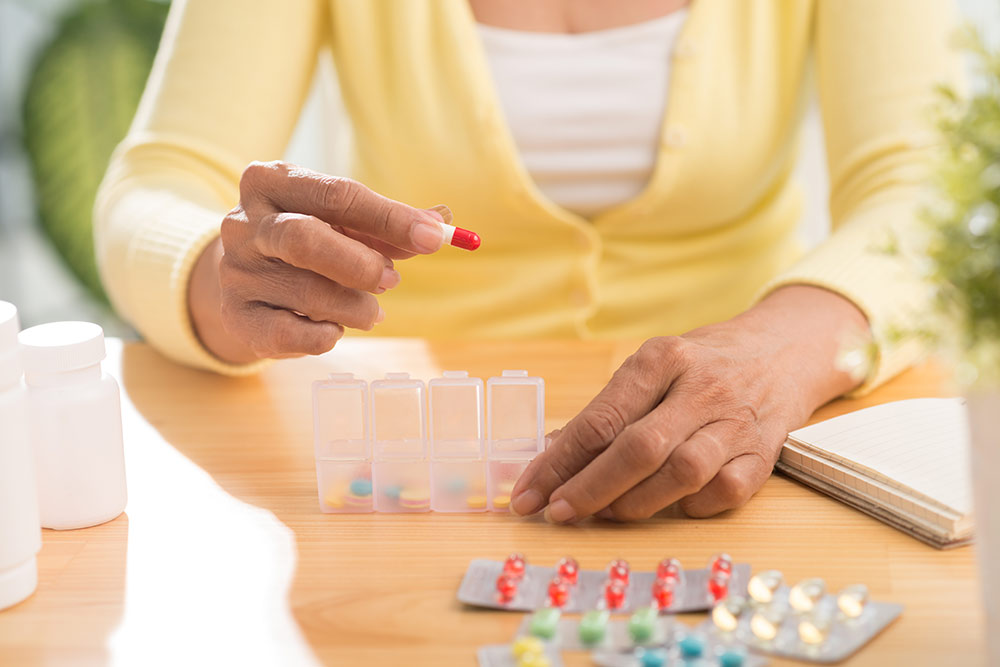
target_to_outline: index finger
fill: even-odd
[[[440,249],[445,240],[441,215],[437,212],[417,209],[378,194],[356,181],[324,174],[279,161],[266,163],[256,162],[250,164],[243,173],[240,184],[241,200],[246,208],[252,208],[254,201],[263,198],[274,210],[311,215],[331,225],[342,225],[406,251],[421,254],[430,254]]]
[[[661,402],[680,369],[672,350],[675,339],[657,338],[648,341],[626,360],[599,394],[574,418],[565,426],[549,447],[535,458],[520,477],[512,492],[511,512],[522,516],[539,511],[547,503],[551,493],[568,481],[610,445],[628,425],[642,418]]]

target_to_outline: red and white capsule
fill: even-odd
[[[448,207],[443,205],[437,205],[430,209],[441,215],[443,222],[439,223],[442,229],[445,244],[472,251],[480,247],[481,243],[481,239],[478,234],[469,230],[451,225],[453,219],[453,215]]]
[[[481,243],[481,239],[479,235],[469,230],[444,223],[439,223],[442,229],[444,236],[444,243],[460,248],[472,251],[480,247]]]

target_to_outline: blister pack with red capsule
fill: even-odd
[[[750,573],[749,564],[736,564],[725,554],[716,555],[705,569],[684,569],[676,559],[665,558],[652,571],[633,571],[627,561],[620,559],[612,560],[601,570],[582,569],[574,558],[566,557],[550,566],[532,565],[520,554],[513,554],[504,561],[478,559],[471,562],[458,590],[458,601],[474,606],[515,611],[532,611],[546,607],[555,607],[567,612],[581,612],[601,608],[613,613],[629,613],[639,608],[652,606],[662,613],[706,611],[731,591],[745,591]]]

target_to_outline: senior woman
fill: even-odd
[[[868,390],[911,363],[914,350],[892,344],[886,331],[919,313],[925,294],[903,258],[882,251],[889,239],[905,248],[919,236],[918,197],[931,144],[925,116],[934,88],[952,70],[946,42],[951,16],[946,0],[514,0],[176,0],[134,125],[112,161],[96,205],[96,239],[103,279],[114,304],[153,345],[180,362],[232,374],[252,372],[263,359],[329,351],[347,328],[430,338],[647,338],[595,399],[558,434],[518,481],[511,509],[518,515],[544,511],[549,521],[572,522],[593,515],[624,520],[646,517],[677,500],[691,516],[708,516],[745,503],[769,476],[785,436],[823,403],[846,392]],[[278,162],[292,131],[324,43],[331,48],[355,138],[351,181]],[[833,236],[804,256],[796,237],[803,206],[791,173],[812,60],[825,124]],[[442,250],[439,202],[484,239],[478,251]],[[845,346],[870,341],[879,352],[860,376],[836,363]]]

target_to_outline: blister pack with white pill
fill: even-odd
[[[512,554],[504,561],[478,559],[471,562],[458,590],[458,600],[469,605],[515,611],[531,611],[550,606],[568,612],[599,610],[617,613],[626,613],[650,606],[663,613],[706,611],[730,592],[745,590],[750,574],[750,565],[736,564],[725,554],[716,555],[705,569],[684,570],[676,559],[668,558],[659,563],[655,571],[633,571],[625,560],[612,560],[604,570],[581,570],[574,558],[564,558],[551,567],[529,565],[521,554]]]
[[[405,373],[391,373],[370,383],[343,372],[313,384],[314,434],[320,510],[329,513],[397,512],[508,512],[514,483],[526,467],[544,447],[544,381],[528,375],[527,371],[507,371],[484,382],[463,371],[448,371],[426,383]]]
[[[734,595],[719,602],[712,610],[711,618],[699,627],[702,632],[721,641],[734,640],[743,643],[756,652],[820,663],[834,663],[845,659],[856,652],[897,618],[902,612],[902,605],[869,600],[867,588],[860,584],[848,586],[836,594],[829,594],[822,579],[814,578],[804,580],[790,587],[785,586],[780,572],[771,570],[758,573],[751,577],[747,588],[748,598]]]

